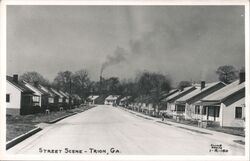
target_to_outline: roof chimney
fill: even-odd
[[[239,76],[239,84],[243,83],[244,81],[245,83],[245,72],[244,71],[240,71]]]
[[[201,90],[205,88],[205,81],[201,81]]]
[[[15,74],[13,76],[13,81],[16,83],[18,83],[18,76],[19,75]]]

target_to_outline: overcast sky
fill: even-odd
[[[147,7],[143,6],[8,6],[7,11],[7,73],[11,75],[15,73],[20,74],[27,71],[36,71],[40,73],[49,80],[53,80],[57,73],[61,71],[69,70],[74,72],[80,69],[87,69],[92,79],[95,80],[99,79],[100,71],[103,65],[104,70],[103,77],[116,76],[123,78],[133,78],[138,71],[146,70],[158,72],[169,75],[174,82],[185,80],[193,80],[198,81],[202,79],[209,81],[213,81],[217,80],[215,70],[222,65],[233,65],[237,68],[244,66],[244,8],[240,6],[150,6]]]

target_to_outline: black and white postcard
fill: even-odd
[[[244,161],[249,160],[249,6],[248,0],[236,1],[171,1],[138,1],[64,1],[2,0],[1,5],[1,107],[0,111],[1,117],[1,145],[0,160],[7,160],[240,160]]]

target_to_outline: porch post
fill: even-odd
[[[216,116],[217,106],[214,106],[214,121],[216,121]]]
[[[207,120],[209,120],[209,115],[208,114],[209,110],[209,106],[207,106],[206,109]]]
[[[203,106],[202,105],[198,108],[200,108],[199,115],[201,115],[201,120],[203,120],[203,112],[202,114],[203,110]]]

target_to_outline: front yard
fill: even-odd
[[[84,106],[82,107],[76,108],[68,110],[58,111],[52,112],[49,114],[40,113],[31,115],[16,116],[8,115],[6,117],[6,122],[7,126],[6,137],[7,141],[9,141],[35,128],[37,124],[45,122],[49,122],[64,116],[75,113],[79,113],[87,110],[95,106]]]
[[[221,127],[214,125],[213,126],[209,126],[205,128],[211,130],[225,133],[233,135],[241,136],[245,137],[245,132],[244,128],[225,127]],[[172,117],[169,117],[165,118],[167,117],[163,118],[167,121],[183,124],[191,126],[198,127],[198,120],[191,120],[179,119],[179,121],[178,121]],[[151,116],[154,117],[160,118],[162,116]],[[143,112],[138,112],[140,113],[141,113],[145,115],[148,115]],[[131,108],[130,110],[132,110]],[[139,111],[135,111],[137,112]]]

